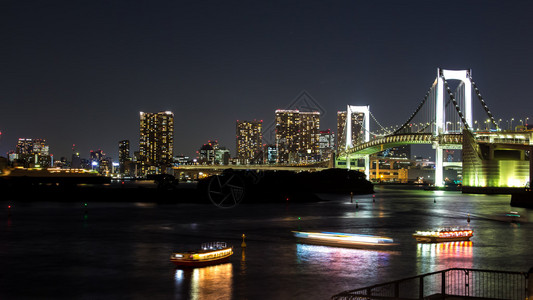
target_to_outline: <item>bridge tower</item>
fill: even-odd
[[[345,151],[353,147],[352,121],[352,113],[363,113],[364,117],[362,128],[364,132],[364,138],[363,142],[367,142],[370,141],[370,110],[369,105],[365,106],[359,106],[347,105],[345,131],[345,142],[346,140]],[[364,155],[365,165],[365,174],[368,180],[370,177],[370,159],[369,155]],[[346,163],[349,170],[351,167],[350,157],[348,155]]]
[[[472,128],[472,93],[471,70],[449,70],[438,68],[438,72],[437,77],[433,86],[436,92],[435,107],[435,125],[433,128],[432,132],[435,137],[447,132],[446,125],[445,104],[444,97],[446,90],[444,82],[446,80],[457,80],[461,81],[462,88],[464,95],[461,95],[464,100],[464,119],[466,122],[467,127]],[[432,146],[436,150],[435,161],[435,186],[443,186],[444,182],[443,173],[444,169],[443,154],[443,149],[436,141]]]

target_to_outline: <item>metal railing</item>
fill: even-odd
[[[444,270],[420,275],[403,279],[348,291],[332,296],[331,300],[358,299],[444,299],[448,296],[461,297],[469,297],[499,299],[518,299],[523,300],[528,298],[528,283],[529,273],[457,268],[453,268]]]

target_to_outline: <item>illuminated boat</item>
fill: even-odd
[[[172,253],[169,260],[177,266],[182,267],[200,267],[218,264],[228,262],[230,258],[233,253],[233,247],[228,245],[224,242],[212,242],[208,243],[204,243],[201,245],[201,249],[183,252]]]
[[[389,246],[396,245],[391,238],[385,237],[368,235],[347,233],[329,232],[309,232],[293,231],[293,233],[299,242],[310,244],[330,246],[353,248],[383,248]]]
[[[508,214],[504,215],[510,219],[510,222],[514,223],[518,222],[519,218],[520,218],[520,214],[519,213],[515,211],[510,211],[512,212],[506,213]]]
[[[438,230],[430,231],[418,231],[412,235],[419,242],[423,242],[434,243],[443,242],[464,241],[468,241],[473,235],[473,230],[469,229],[455,228],[443,228]]]

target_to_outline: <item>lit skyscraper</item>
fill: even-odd
[[[319,126],[320,112],[301,112],[297,110],[276,110],[276,144],[278,159],[278,163],[297,163],[303,161],[314,161],[318,159],[319,137]]]
[[[328,130],[320,131],[319,144],[319,150],[320,160],[325,160],[329,159],[335,148],[335,135],[330,129],[326,129]]]
[[[12,157],[19,162],[25,167],[51,167],[53,164],[53,159],[49,152],[49,147],[44,139],[33,139],[19,138],[16,146],[15,155]]]
[[[236,144],[237,158],[240,164],[250,164],[261,163],[262,159],[262,121],[238,121],[237,119],[236,126]]]
[[[90,153],[90,161],[92,170],[96,170],[100,172],[103,172],[109,168],[108,163],[106,159],[106,155],[103,151],[99,149],[100,150],[91,150]]]
[[[140,112],[140,133],[139,154],[139,158],[141,165],[141,172],[144,174],[150,173],[151,174],[164,173],[164,169],[172,164],[173,152],[173,142],[174,120],[173,112],[167,111],[166,112],[152,113],[148,113]]]
[[[268,145],[264,145],[263,150],[263,160],[265,164],[275,164],[277,161],[277,149],[275,145],[271,145],[267,144]]]
[[[19,138],[16,148],[16,153],[19,154],[27,154],[32,155],[36,154],[44,156],[48,156],[49,154],[49,147],[44,139],[31,139]]]
[[[298,110],[275,110],[275,119],[276,125],[275,130],[277,154],[277,163],[293,163],[297,161],[297,156],[299,148],[299,137],[298,133],[299,131],[300,115]]]
[[[129,140],[121,140],[123,141],[119,141],[119,169],[121,174],[125,173],[126,166],[127,162],[131,161],[130,154],[130,144]]]
[[[299,137],[300,141],[299,146],[300,160],[308,162],[313,161],[317,161],[319,157],[319,142],[320,132],[319,128],[320,122],[320,112],[300,112],[300,116]]]

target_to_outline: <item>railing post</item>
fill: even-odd
[[[526,299],[533,299],[533,267],[532,267],[528,269],[530,270],[529,271],[526,276],[527,276],[526,291]]]
[[[466,296],[469,296],[470,290],[470,279],[469,272],[468,270],[464,270],[465,278],[465,290],[466,288],[465,292]]]
[[[424,295],[424,276],[420,276],[419,281],[419,299],[423,299]]]
[[[443,299],[445,298],[446,294],[446,271],[442,271],[441,280],[441,294]]]

